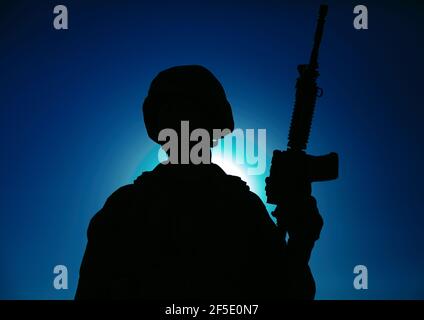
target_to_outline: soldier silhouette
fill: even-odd
[[[287,243],[269,216],[264,204],[239,177],[228,175],[215,163],[189,164],[159,164],[152,172],[145,172],[131,184],[120,188],[109,197],[104,206],[92,219],[88,228],[88,242],[81,266],[76,299],[177,298],[245,298],[278,299],[284,298],[313,299],[315,294],[315,284],[308,263],[314,243],[318,238],[323,223],[310,192],[310,187],[302,188],[294,187],[287,195],[286,205],[278,209],[284,211],[287,223],[285,227],[290,237]],[[210,71],[203,67],[194,65],[173,67],[159,73],[152,82],[143,106],[144,121],[149,137],[159,144],[158,135],[163,128],[172,128],[179,132],[181,120],[189,120],[190,129],[203,128],[209,131],[213,129],[235,129],[231,107],[220,83]]]

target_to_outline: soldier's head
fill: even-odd
[[[205,67],[197,65],[174,66],[161,72],[153,80],[143,104],[144,121],[148,135],[152,140],[162,145],[167,142],[163,137],[166,132],[173,130],[179,135],[179,139],[185,139],[181,136],[182,130],[189,130],[188,136],[197,129],[208,132],[212,146],[213,142],[235,129],[231,107],[227,100],[225,92],[222,86],[215,76]],[[192,140],[189,146],[193,146]]]

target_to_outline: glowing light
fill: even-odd
[[[218,153],[214,152],[212,152],[212,162],[216,164],[222,168],[227,174],[237,176],[239,177],[248,184],[250,188],[252,188],[252,184],[247,173],[246,168],[232,161],[232,159],[225,157]]]

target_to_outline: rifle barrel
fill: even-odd
[[[318,68],[318,57],[319,49],[324,30],[325,20],[328,10],[328,5],[321,5],[320,8],[318,21],[314,39],[314,43],[310,58],[309,67],[314,70]]]

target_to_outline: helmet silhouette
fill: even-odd
[[[201,128],[205,129],[211,133],[213,129],[229,129],[230,132],[234,130],[234,122],[230,103],[228,101],[224,89],[218,80],[209,70],[202,66],[196,65],[188,65],[186,66],[178,66],[167,69],[159,73],[153,80],[143,104],[143,109],[144,121],[148,135],[153,141],[159,143],[158,138],[159,132],[166,128],[173,129],[178,132],[180,131],[181,121],[189,121],[191,129]]]

